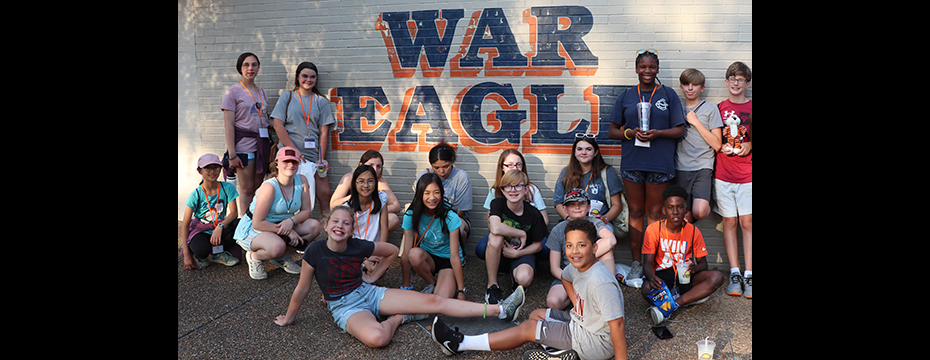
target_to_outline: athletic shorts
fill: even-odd
[[[570,329],[571,316],[569,312],[555,309],[547,309],[546,314],[546,320],[537,322],[536,333],[535,338],[537,343],[547,346],[563,350],[572,349],[572,337]]]
[[[716,211],[721,217],[730,218],[752,214],[752,183],[732,183],[716,179],[715,182]]]
[[[689,193],[689,199],[686,199],[690,209],[694,199],[702,199],[710,202],[712,199],[714,183],[713,172],[711,169],[702,169],[695,171],[677,171],[675,179],[676,184],[684,188]]]

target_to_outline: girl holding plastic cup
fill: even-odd
[[[302,62],[297,66],[293,90],[283,91],[271,115],[275,131],[279,140],[279,147],[291,147],[300,150],[301,166],[317,168],[312,177],[314,195],[319,200],[323,217],[327,217],[330,211],[330,203],[332,191],[327,178],[328,163],[325,159],[330,128],[335,122],[329,101],[317,88],[318,75],[316,66],[310,62]]]
[[[610,117],[609,138],[621,141],[623,157],[619,175],[623,181],[629,208],[629,233],[634,261],[631,267],[630,277],[642,276],[641,253],[644,229],[650,224],[661,219],[663,202],[662,193],[674,179],[676,171],[674,160],[677,142],[685,133],[685,120],[681,102],[676,92],[658,81],[659,63],[657,52],[654,48],[637,51],[635,70],[638,77],[638,85],[619,94]],[[648,130],[641,126],[648,121]]]

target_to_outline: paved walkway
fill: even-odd
[[[383,348],[371,349],[337,327],[322,301],[319,289],[315,283],[294,324],[282,328],[273,323],[274,317],[284,313],[299,277],[267,264],[268,278],[261,281],[251,280],[244,262],[232,267],[214,264],[203,270],[188,271],[184,267],[179,245],[178,254],[178,359],[438,359],[446,358],[437,345],[431,341],[428,329],[432,320],[402,325],[398,330],[391,344]],[[647,305],[636,289],[621,285],[625,301],[625,320],[629,359],[689,359],[697,357],[695,342],[706,337],[717,343],[714,359],[752,359],[752,300],[725,295],[722,288],[705,303],[677,311],[666,324],[674,335],[673,339],[661,340],[651,333],[651,321],[644,315]],[[465,268],[468,301],[483,302],[483,290],[487,280],[484,261],[470,255]],[[545,296],[553,277],[538,265],[536,279],[527,290],[525,306],[517,322],[522,322],[530,311],[545,306]],[[470,335],[497,330],[516,324],[493,319],[454,319],[443,317],[447,324],[458,326],[463,333]],[[535,344],[527,344],[510,351],[483,352],[471,351],[452,357],[456,359],[519,359],[526,350],[539,347]],[[397,288],[401,281],[401,270],[398,259],[377,285]],[[509,289],[511,281],[508,276],[500,275],[502,288]],[[426,284],[415,275],[412,283],[418,291]]]

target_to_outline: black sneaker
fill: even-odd
[[[454,330],[448,328],[437,316],[434,319],[431,329],[431,336],[433,341],[440,345],[443,352],[448,356],[458,353],[462,353],[458,349],[465,336],[458,331],[458,327]]]
[[[501,291],[500,287],[496,284],[488,288],[486,292],[485,299],[487,304],[498,304],[503,298],[502,289]]]
[[[563,360],[575,360],[580,359],[575,351],[570,349],[566,350],[553,349],[547,350],[537,349],[533,349],[524,353],[523,358],[525,360],[552,360],[556,359]]]

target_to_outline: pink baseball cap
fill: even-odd
[[[292,160],[300,163],[299,151],[292,147],[282,147],[278,152],[276,158],[279,162],[280,161]]]
[[[212,164],[216,164],[222,166],[223,164],[219,157],[217,155],[210,153],[201,156],[198,161],[198,169],[203,168],[207,166]]]

